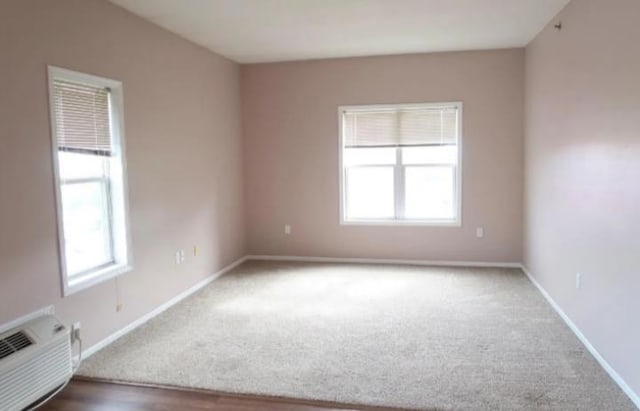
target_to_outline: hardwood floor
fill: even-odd
[[[374,407],[352,407],[335,404],[311,401],[288,399],[276,399],[268,397],[245,395],[235,395],[198,391],[113,383],[80,379],[74,379],[64,390],[48,403],[39,409],[43,411],[160,411],[192,411],[213,410],[246,411],[261,410],[272,411],[276,410],[291,411],[362,410],[388,410],[388,408]]]

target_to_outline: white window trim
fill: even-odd
[[[339,142],[338,146],[339,168],[338,178],[339,182],[339,203],[340,225],[349,226],[422,226],[445,227],[462,227],[462,164],[463,132],[463,102],[455,102],[419,103],[395,104],[348,105],[338,106],[338,122],[339,126],[338,135]],[[458,128],[459,132],[457,144],[458,155],[455,193],[456,203],[456,215],[454,219],[391,219],[387,218],[379,219],[346,219],[346,188],[344,183],[346,176],[346,169],[343,163],[343,141],[344,115],[347,111],[351,112],[360,110],[365,111],[373,109],[436,108],[443,106],[455,106],[458,110]],[[394,173],[394,178],[398,178],[398,173]],[[398,183],[394,179],[394,186]],[[394,202],[399,201],[395,197]]]
[[[48,84],[49,100],[53,167],[58,238],[58,246],[61,280],[62,285],[61,290],[63,297],[70,295],[125,273],[132,270],[132,256],[128,199],[127,164],[125,147],[123,93],[122,82],[53,66],[48,66]],[[124,233],[120,233],[118,237],[123,238],[124,243],[114,244],[114,252],[118,257],[113,264],[95,269],[75,278],[68,276],[66,267],[64,231],[61,186],[58,158],[55,107],[53,88],[55,79],[63,79],[76,82],[107,87],[111,89],[110,96],[114,108],[111,112],[111,128],[114,140],[114,147],[118,151],[121,161],[120,176],[119,180],[122,184],[119,190],[114,190],[113,195],[123,195],[120,199],[123,205],[123,215],[119,217],[124,221]]]

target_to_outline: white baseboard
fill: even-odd
[[[0,333],[2,333],[13,328],[17,327],[26,322],[44,315],[54,315],[54,305],[50,305],[39,309],[31,313],[22,316],[4,324],[0,325]]]
[[[316,262],[337,263],[385,264],[415,265],[432,266],[445,266],[468,267],[483,267],[506,268],[521,268],[521,263],[517,262],[491,262],[469,261],[426,260],[392,259],[334,257],[285,256],[266,255],[248,255],[245,259],[252,260],[285,261]]]
[[[95,344],[88,348],[83,350],[82,354],[84,360],[109,344],[155,317],[169,308],[183,300],[209,284],[216,279],[245,261],[248,257],[242,257],[218,271],[214,274],[200,281],[188,289],[182,292],[153,310]]]
[[[631,388],[624,380],[602,356],[595,348],[577,326],[548,293],[536,280],[524,265],[521,265],[521,269],[553,308],[597,361],[604,369],[614,381],[632,401],[639,410],[640,408],[640,396],[631,389]]]

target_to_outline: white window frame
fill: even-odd
[[[62,284],[62,297],[67,296],[132,270],[132,257],[128,201],[127,166],[125,147],[124,124],[123,89],[122,82],[53,66],[48,66],[48,83],[54,179],[57,221],[59,259]],[[111,167],[114,176],[107,184],[112,186],[110,194],[112,211],[111,222],[111,244],[114,261],[77,275],[69,276],[67,271],[64,232],[62,195],[61,190],[62,184],[60,174],[58,154],[58,145],[53,82],[57,79],[95,86],[109,88],[110,126],[113,150],[116,155]],[[99,178],[90,178],[86,181],[93,180],[98,182]],[[121,207],[113,207],[113,204],[121,204]]]
[[[340,225],[397,226],[425,226],[448,227],[462,227],[462,180],[463,112],[463,102],[440,102],[395,104],[348,105],[338,106],[339,142],[339,202]],[[444,106],[456,107],[458,111],[458,118],[457,163],[455,167],[456,173],[454,193],[455,206],[454,207],[455,215],[454,219],[406,219],[402,217],[386,218],[348,219],[346,215],[346,187],[347,169],[343,164],[344,138],[344,116],[346,112],[351,112],[360,110],[365,111],[381,109],[439,108]],[[402,152],[400,148],[396,148],[396,161],[394,165],[385,164],[380,166],[394,167],[394,209],[403,211],[404,201],[401,196],[404,192],[397,189],[399,185],[404,186],[404,170],[402,165]],[[438,166],[440,164],[410,165],[416,167]]]

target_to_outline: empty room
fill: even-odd
[[[0,0],[0,411],[249,410],[640,410],[640,0]]]

